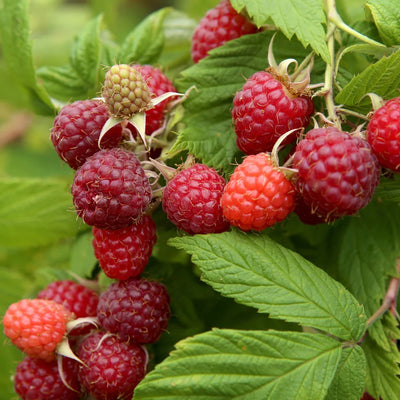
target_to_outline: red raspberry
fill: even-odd
[[[176,92],[176,90],[172,83],[162,71],[150,65],[141,65],[135,64],[134,66],[142,75],[152,93],[157,97],[169,92]],[[172,101],[175,97],[171,97],[158,104],[153,108],[146,111],[146,129],[145,131],[147,135],[151,135],[155,131],[161,127],[164,119],[164,111],[168,103]]]
[[[51,300],[35,299],[23,299],[16,303],[11,304],[5,314],[3,319],[4,331],[5,335],[10,338],[12,343],[29,356],[33,358],[39,358],[47,361],[51,361],[55,359],[55,353],[57,346],[62,340],[66,332],[66,325],[68,321],[72,319],[72,314],[62,305]]]
[[[89,157],[100,150],[98,143],[100,133],[103,126],[109,117],[105,104],[101,102],[92,100],[80,100],[64,106],[54,120],[54,124],[51,133],[51,139],[56,151],[62,160],[69,164],[71,168],[76,169],[80,167],[85,161]],[[110,130],[109,130],[101,142],[101,149],[116,148],[122,139],[122,127],[118,125]]]
[[[367,127],[367,138],[382,167],[389,169],[396,172],[400,172],[400,97],[396,97],[388,101],[374,113]]]
[[[246,34],[257,33],[257,27],[248,21],[242,16],[235,11],[231,5],[229,0],[223,0],[214,8],[209,10],[206,14],[200,21],[194,32],[192,39],[192,44],[191,53],[193,61],[196,63],[207,56],[208,51],[220,46],[229,41]]]
[[[67,358],[63,358],[62,363],[62,372],[59,371],[57,361],[46,362],[40,359],[26,357],[23,361],[18,364],[14,378],[14,388],[16,393],[24,400],[80,400],[82,395],[79,390],[78,373],[78,362]],[[65,385],[63,380],[66,382],[69,387]],[[63,373],[63,379],[59,376]]]
[[[336,218],[332,216],[320,215],[315,212],[310,205],[306,203],[301,195],[297,194],[296,198],[296,202],[294,212],[304,224],[314,225],[333,222]]]
[[[368,392],[364,392],[363,397],[359,400],[375,400]]]
[[[220,200],[225,185],[225,181],[214,169],[203,164],[195,164],[194,166],[180,171],[173,179],[168,182],[164,190],[163,197],[163,208],[171,222],[181,229],[190,234],[195,234],[218,233],[228,230],[229,224],[223,216]]]
[[[170,314],[169,302],[170,300],[166,287],[160,283],[143,279],[130,279],[128,280],[115,282],[108,287],[106,291],[101,294],[98,306],[98,318],[103,328],[113,333],[117,333],[121,340],[144,344],[156,342],[167,327]]]
[[[117,230],[105,230],[93,227],[93,245],[95,256],[99,261],[100,266],[108,277],[120,280],[125,280],[129,278],[138,276],[142,273],[152,253],[153,246],[156,242],[156,226],[153,220],[150,216],[145,215],[137,223],[128,227]]]
[[[374,192],[379,180],[380,170],[377,158],[373,154],[368,143],[360,138],[352,136],[334,127],[311,129],[302,140],[297,144],[293,160],[293,167],[298,169],[296,184],[296,189],[314,212],[329,219],[336,218],[346,215],[352,215],[368,204]]]
[[[260,154],[247,156],[242,163],[236,168],[224,190],[221,200],[221,205],[225,216],[232,225],[236,226],[245,231],[255,230],[260,231],[285,219],[288,214],[293,210],[295,202],[295,192],[294,187],[291,183],[278,168],[273,165],[268,154],[264,153],[258,153]]]
[[[115,335],[110,335],[109,333],[97,332],[87,337],[81,344],[78,350],[78,357],[83,363],[79,369],[79,378],[84,389],[97,400],[128,400],[132,399],[134,389],[146,374],[147,368],[147,353],[142,346],[127,343],[118,339]]]
[[[89,158],[76,173],[71,190],[75,207],[78,215],[83,219],[85,223],[103,229],[119,229],[130,225],[139,219],[151,201],[152,193],[149,181],[138,159],[132,152],[121,149],[101,150]]]
[[[232,115],[234,122],[238,148],[246,154],[253,154],[272,151],[275,142],[285,133],[293,129],[305,127],[309,124],[310,117],[314,111],[313,103],[309,97],[291,93],[290,84],[286,85],[274,77],[270,72],[260,71],[250,76],[241,90],[236,93],[233,102]],[[295,139],[296,134],[294,133],[286,138],[283,143],[287,144]]]

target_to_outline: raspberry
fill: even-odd
[[[225,185],[225,181],[214,169],[203,164],[196,164],[193,166],[181,171],[171,180],[167,184],[164,190],[163,197],[163,208],[171,222],[181,229],[190,234],[195,234],[218,233],[228,230],[230,224],[224,218],[220,204],[220,200]]]
[[[303,198],[305,203],[309,205],[312,211],[327,218],[338,218],[345,215],[352,215],[368,204],[379,181],[380,170],[377,158],[373,154],[368,143],[360,138],[352,136],[333,127],[311,129],[297,145],[293,160],[293,167],[298,169],[296,184],[296,189]]]
[[[122,149],[101,150],[88,159],[77,171],[71,189],[74,204],[78,215],[83,219],[85,223],[103,229],[119,229],[130,225],[139,219],[151,201],[152,193],[149,181],[137,157],[131,152]]]
[[[104,230],[93,227],[93,245],[95,256],[99,261],[100,266],[108,277],[120,280],[124,280],[133,277],[137,276],[142,273],[152,253],[152,249],[156,241],[156,226],[153,220],[150,216],[145,215],[137,223],[128,227],[117,230]]]
[[[234,98],[232,112],[238,148],[246,154],[253,154],[272,151],[275,142],[285,133],[293,129],[305,127],[309,124],[310,117],[314,111],[314,107],[310,97],[292,94],[290,90],[290,84],[284,84],[267,71],[259,71],[250,76],[241,90],[237,92]],[[284,140],[283,144],[290,143],[297,136],[293,133]]]
[[[368,392],[364,392],[363,397],[359,400],[375,400]]]
[[[268,154],[264,153],[246,156],[241,164],[237,166],[228,183],[221,198],[221,205],[225,216],[231,225],[236,226],[245,231],[255,230],[260,231],[285,219],[288,214],[293,210],[295,201],[295,192],[294,187],[291,183],[278,168],[273,165]]]
[[[166,327],[170,316],[169,297],[166,287],[160,283],[143,279],[130,279],[128,280],[115,282],[108,287],[106,291],[101,294],[98,306],[98,318],[103,328],[113,333],[117,333],[121,340],[145,344],[157,341]]]
[[[16,303],[11,304],[4,315],[3,322],[5,335],[10,338],[12,343],[29,356],[33,358],[39,358],[48,361],[54,360],[56,347],[63,339],[66,332],[66,325],[68,321],[72,319],[72,314],[62,305],[51,300],[35,299],[23,299]]]
[[[148,107],[152,97],[151,92],[145,80],[137,68],[124,64],[120,64],[112,66],[106,74],[102,94],[111,115],[115,117],[128,118],[139,112],[145,111]]]
[[[374,113],[367,127],[367,140],[370,144],[379,161],[381,166],[396,172],[400,172],[400,97],[396,97],[388,101]]]
[[[167,76],[163,74],[161,70],[150,65],[140,65],[136,64],[132,65],[141,73],[147,84],[151,92],[157,97],[169,92],[176,92],[176,90],[172,83]],[[146,134],[151,135],[155,131],[161,127],[164,119],[164,111],[169,102],[173,100],[173,96],[163,101],[147,111],[146,112]]]
[[[194,62],[196,63],[207,56],[208,51],[220,46],[229,41],[246,34],[251,34],[257,32],[257,27],[248,21],[242,16],[235,11],[231,5],[229,0],[223,0],[214,8],[209,10],[206,14],[200,21],[194,32],[192,39],[191,55]]]
[[[18,364],[14,378],[14,388],[16,393],[24,400],[77,400],[81,399],[81,394],[79,388],[79,384],[77,376],[78,368],[78,363],[71,359],[63,358],[62,363],[62,372],[59,371],[57,361],[46,362],[40,359],[26,357],[23,361]],[[64,384],[63,379],[67,383],[68,387]],[[62,379],[60,373],[64,374]]]
[[[310,205],[306,203],[301,195],[297,194],[296,198],[296,202],[294,212],[304,224],[313,225],[332,222],[336,219],[332,216],[320,215],[313,211]]]
[[[129,344],[120,340],[114,335],[102,332],[97,332],[87,337],[81,344],[78,350],[78,356],[84,364],[79,367],[79,378],[82,385],[88,393],[98,400],[131,400],[134,389],[146,374],[147,368],[147,353],[142,347],[134,344]]]
[[[55,119],[51,133],[51,140],[60,158],[66,162],[71,168],[76,169],[80,167],[88,157],[100,150],[98,143],[99,136],[102,128],[109,116],[106,107],[102,102],[91,100],[80,100],[63,106]],[[105,149],[117,147],[122,139],[122,127],[118,125],[107,132],[101,143],[101,147]]]

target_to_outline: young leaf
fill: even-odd
[[[121,46],[119,54],[117,58],[117,62],[122,63],[129,63],[152,64],[157,61],[163,49],[164,43],[164,29],[163,24],[165,18],[171,10],[170,8],[163,8],[151,14],[140,23],[125,39]]]
[[[37,111],[42,113],[52,115],[54,114],[54,108],[50,98],[43,86],[38,83],[33,62],[32,48],[30,36],[29,23],[28,0],[3,0],[0,10],[0,29],[2,45],[2,55],[8,66],[8,70],[12,72],[18,82],[28,90],[33,100],[33,105],[38,107]]]
[[[400,400],[400,381],[399,377],[400,371],[398,364],[400,361],[400,354],[395,344],[393,342],[390,351],[385,351],[374,342],[371,338],[367,337],[362,346],[365,352],[367,364],[367,370],[366,389],[375,399],[390,400]]]
[[[92,230],[82,233],[77,239],[73,245],[71,252],[70,265],[70,270],[76,274],[81,277],[91,277],[92,272],[95,266],[97,261],[95,257],[92,243],[93,237]]]
[[[69,192],[69,186],[65,182],[35,179],[11,179],[0,181],[0,241],[4,246],[21,247],[38,246],[54,242],[62,238],[74,236],[77,230],[77,226],[71,204],[71,196]]]
[[[365,355],[361,347],[357,346],[349,348],[343,348],[341,358],[335,376],[329,389],[328,394],[325,400],[359,400],[362,396],[364,389],[366,374],[366,362]]]
[[[398,50],[388,57],[383,57],[377,63],[372,64],[361,73],[353,78],[337,95],[335,101],[338,103],[350,106],[356,106],[367,93],[374,93],[386,99],[389,99],[397,96],[398,94],[397,88],[400,83],[400,50]]]
[[[296,253],[283,247],[265,235],[247,234],[237,231],[218,234],[188,236],[171,239],[168,243],[193,255],[192,260],[201,270],[203,280],[225,296],[232,297],[238,302],[256,308],[261,312],[270,314],[271,318],[277,318],[320,329],[346,340],[358,340],[364,332],[366,319],[363,308],[343,286],[324,272]]]
[[[372,17],[382,39],[389,46],[400,44],[400,11],[397,0],[368,0],[365,5],[365,6],[369,11]]]
[[[318,0],[303,0],[299,8],[299,3],[294,0],[288,0],[272,1],[267,4],[262,0],[231,0],[232,6],[239,12],[245,8],[248,14],[254,21],[258,27],[270,23],[271,19],[278,28],[290,39],[295,34],[304,47],[311,46],[316,53],[320,55],[328,63],[330,63],[329,53],[325,38],[326,34],[323,24],[326,22],[322,1]]]
[[[341,344],[328,336],[295,332],[262,331],[215,330],[189,338],[177,343],[175,351],[152,371],[145,378],[135,390],[135,399],[180,400],[190,399],[207,400],[231,400],[235,399],[248,400],[280,400],[284,399],[313,400],[323,400],[332,380],[341,355]]]

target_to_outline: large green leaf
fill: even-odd
[[[376,193],[377,197],[384,201],[392,201],[400,204],[400,177],[398,174],[393,177],[385,180],[381,179],[381,181],[377,188]]]
[[[150,372],[136,389],[134,398],[139,400],[149,399],[154,400],[184,400],[188,399],[205,400],[268,400],[294,399],[299,400],[323,400],[335,373],[341,354],[340,342],[323,335],[292,332],[264,331],[215,330],[183,340],[176,345],[176,350],[163,362]]]
[[[345,288],[327,274],[296,253],[271,240],[267,235],[247,234],[237,231],[218,234],[188,236],[170,239],[170,244],[192,254],[192,260],[201,270],[203,280],[225,296],[232,297],[240,303],[257,308],[260,312],[269,313],[271,317],[278,318],[323,330],[346,340],[359,340],[365,329],[366,317],[363,308]]]
[[[73,209],[71,196],[69,190],[69,185],[62,181],[58,181],[34,179],[22,179],[13,178],[0,180],[0,243],[4,246],[21,247],[36,246],[54,242],[62,238],[74,236],[77,230],[76,218]]]
[[[258,27],[270,23],[271,19],[276,26],[290,39],[294,34],[305,47],[310,45],[316,53],[320,55],[329,64],[330,60],[328,49],[325,38],[326,34],[323,25],[326,21],[322,0],[302,0],[301,3],[295,0],[266,1],[264,0],[231,0],[232,4],[235,9],[240,11],[245,8],[248,14],[254,21]]]

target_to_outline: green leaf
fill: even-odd
[[[365,355],[361,347],[357,346],[349,348],[343,348],[341,358],[335,376],[329,389],[328,394],[325,400],[359,400],[362,396],[364,389],[366,374],[366,362]]]
[[[38,110],[45,114],[54,114],[54,108],[50,98],[43,86],[38,83],[36,76],[32,52],[32,45],[30,37],[29,18],[29,9],[27,0],[3,0],[0,10],[0,29],[2,45],[2,55],[8,66],[8,70],[12,72],[18,83],[25,87],[29,92]]]
[[[365,5],[365,6],[370,13],[382,39],[389,46],[400,44],[400,12],[399,5],[397,0],[368,0]]]
[[[39,246],[54,242],[62,238],[74,236],[77,230],[76,218],[73,211],[69,185],[64,182],[38,179],[15,179],[11,178],[0,180],[0,241],[4,246],[21,247]]]
[[[168,243],[193,255],[192,260],[201,270],[203,280],[226,297],[233,297],[237,302],[256,308],[261,312],[270,314],[271,318],[278,318],[323,330],[343,339],[350,340],[358,340],[365,331],[366,317],[363,308],[345,288],[323,271],[312,264],[298,254],[285,248],[272,240],[266,235],[246,234],[239,231],[234,231],[218,234],[188,236],[171,239]]]
[[[388,57],[383,57],[377,62],[371,65],[358,75],[354,76],[350,82],[337,94],[335,102],[349,106],[357,105],[367,93],[374,93],[386,99],[389,99],[397,96],[398,94],[397,88],[400,83],[400,50],[398,50]]]
[[[213,331],[198,335],[179,342],[169,357],[150,372],[135,390],[135,399],[180,400],[192,399],[203,400],[231,400],[235,399],[248,400],[280,400],[285,399],[308,400],[319,400],[323,399],[332,380],[341,355],[340,343],[324,335],[290,332],[268,331],[243,331],[214,329]]]
[[[183,79],[177,81],[179,92],[185,92],[189,87],[196,86],[185,101],[184,129],[179,135],[176,143],[172,151],[182,149],[187,150],[208,165],[229,170],[240,157],[236,144],[236,136],[233,129],[231,112],[233,99],[236,92],[241,89],[248,77],[254,73],[268,67],[267,56],[268,44],[272,36],[272,32],[264,32],[259,34],[245,35],[211,51],[209,56],[190,68],[182,72]],[[295,41],[290,42],[281,35],[277,35],[274,41],[276,51],[275,56],[280,59],[285,58],[291,52],[291,56],[300,58],[305,55],[304,49]]]
[[[232,6],[239,12],[245,8],[248,14],[254,21],[258,27],[270,23],[270,19],[290,40],[295,34],[304,47],[311,46],[316,53],[320,55],[328,63],[330,63],[329,53],[325,38],[326,34],[323,25],[326,21],[322,0],[302,0],[301,4],[295,0],[289,0],[271,1],[267,3],[263,0],[231,0]]]
[[[384,201],[390,201],[400,203],[400,174],[393,177],[385,180],[381,178],[381,181],[377,188],[376,192],[376,196],[380,199]]]
[[[92,243],[93,237],[92,231],[91,230],[81,234],[77,239],[73,245],[71,252],[70,265],[70,270],[76,274],[81,277],[85,277],[89,278],[92,276],[92,272],[97,262],[95,257]]]
[[[367,337],[362,346],[365,352],[367,363],[367,370],[366,389],[375,399],[390,400],[400,400],[400,381],[399,377],[400,371],[398,364],[400,361],[400,354],[395,344],[393,342],[390,351],[385,351],[374,342],[371,338]]]
[[[171,10],[170,8],[163,8],[151,14],[146,18],[129,34],[127,36],[121,46],[120,52],[117,58],[118,62],[123,63],[128,63],[152,64],[157,61],[163,49],[164,43],[164,28],[163,24],[165,18]]]

